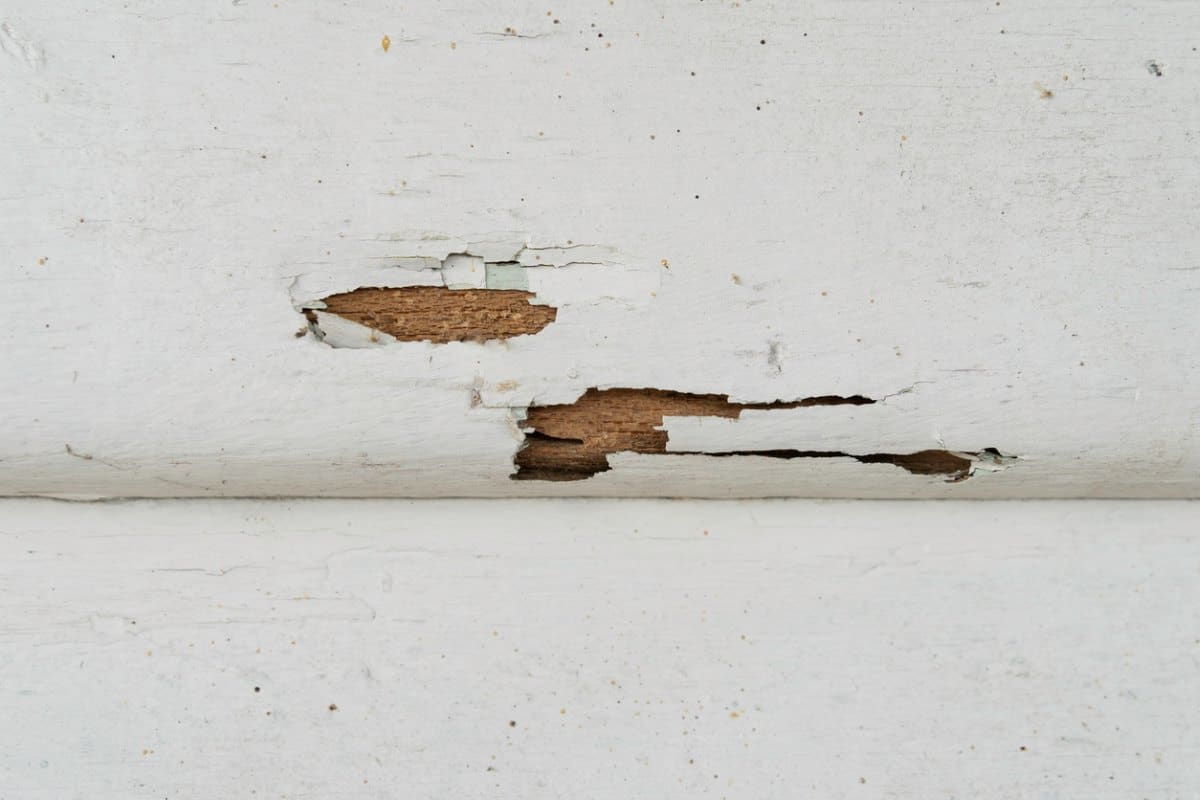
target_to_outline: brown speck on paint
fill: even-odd
[[[328,710],[332,712],[333,711],[338,711],[338,706],[334,703],[332,703],[328,705]]]
[[[508,724],[509,724],[509,728],[510,727],[516,728],[517,724],[515,720],[510,720]]]
[[[731,719],[736,719],[740,718],[740,712],[736,711],[732,711],[729,715]]]
[[[308,327],[302,327],[294,333],[294,338],[303,338],[308,332]]]
[[[39,258],[37,262],[40,266],[45,264],[47,260],[47,258],[43,257],[44,258]]]
[[[669,263],[668,259],[663,258],[660,263],[664,269],[665,268],[669,269]]]
[[[450,49],[454,50],[458,47],[457,46],[456,42],[451,42],[450,45]]]
[[[1035,86],[1038,89],[1040,98],[1043,99],[1048,99],[1053,98],[1054,94],[1053,91],[1043,86],[1039,83],[1035,84]]]
[[[739,275],[735,273],[731,273],[730,277],[732,282],[736,285],[741,285],[741,279]]]
[[[381,47],[385,53],[389,51],[391,43],[390,37],[385,34],[381,40]]]

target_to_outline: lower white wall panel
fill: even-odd
[[[552,4],[467,0],[425,2],[5,0],[0,6],[0,361],[0,495],[75,497],[827,496],[905,498],[1200,497],[1200,168],[1200,3],[1177,0],[850,2],[843,0],[558,0]],[[665,452],[614,451],[605,472],[574,481],[516,480],[528,411],[616,387],[724,395],[750,405],[861,395],[872,404],[749,411],[739,419],[667,417]],[[329,311],[328,299],[362,289],[412,290],[446,289],[427,315],[457,321],[445,297],[466,288],[529,291],[557,317],[539,331],[439,343],[423,334],[409,341]],[[973,454],[970,479],[957,482],[851,457],[933,450]],[[763,450],[847,454],[787,461],[745,453]]]
[[[83,798],[684,798],[1191,798],[1200,782],[1200,508],[1186,503],[921,503],[586,501],[157,501],[93,504],[13,499],[0,503],[0,799]]]

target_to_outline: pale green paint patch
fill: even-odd
[[[485,277],[487,289],[510,290],[528,290],[528,279],[526,268],[516,263],[487,263]]]

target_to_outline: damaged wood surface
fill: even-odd
[[[557,311],[554,307],[533,304],[534,293],[517,290],[459,289],[431,286],[414,286],[397,288],[362,288],[324,298],[325,311],[377,331],[385,333],[399,341],[426,341],[437,343],[502,340],[521,335],[536,334],[555,320]],[[310,310],[305,313],[311,325],[319,329],[316,313]]]
[[[865,397],[816,396],[799,400],[756,403],[731,403],[727,395],[686,393],[656,389],[590,389],[575,403],[528,408],[521,425],[526,437],[515,457],[514,480],[570,481],[583,480],[610,469],[608,456],[614,453],[666,454],[670,433],[662,428],[666,417],[708,416],[737,419],[744,410],[783,410],[818,406],[865,405],[875,402]],[[967,456],[934,449],[908,454],[877,453],[857,455],[841,452],[773,449],[711,452],[673,451],[677,455],[736,457],[751,456],[780,459],[811,458],[850,458],[861,463],[889,463],[918,475],[943,475],[953,482],[969,478],[972,462]]]
[[[1200,6],[1175,0],[969,3],[730,2],[565,0],[551,8],[473,0],[402,4],[365,0],[331,10],[317,3],[165,0],[133,5],[8,0],[0,11],[0,273],[8,317],[0,330],[0,494],[90,498],[145,496],[771,496],[971,498],[1200,496],[1200,165],[1200,54],[1181,32],[1200,29]],[[644,398],[587,430],[558,430],[545,409],[590,404],[592,388],[651,387],[678,392],[673,409]],[[874,401],[784,407],[755,404],[826,396]]]
[[[516,454],[514,480],[579,480],[609,469],[606,455],[617,452],[665,453],[669,436],[662,428],[664,417],[711,416],[737,419],[743,410],[790,409],[816,405],[867,404],[873,401],[866,398],[813,397],[795,401],[756,403],[730,403],[727,394],[696,394],[649,388],[625,388],[603,389],[590,388],[574,403],[529,407],[520,425],[526,432],[524,442]]]

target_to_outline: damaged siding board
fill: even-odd
[[[363,0],[322,15],[307,3],[164,1],[118,8],[75,0],[7,0],[0,16],[0,210],[0,267],[7,317],[0,329],[0,494],[84,497],[310,495],[356,497],[647,495],[985,498],[1200,496],[1200,228],[1200,168],[1195,157],[1200,58],[1179,31],[1196,28],[1198,11],[1177,0],[1087,3],[1086,14],[1054,3],[956,3],[953,25],[939,4],[814,3],[568,3],[552,9],[470,0],[405,5]],[[589,426],[566,412],[632,386],[663,391],[599,414],[617,425]]]

